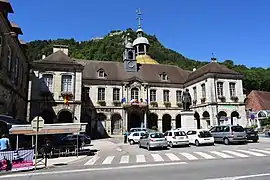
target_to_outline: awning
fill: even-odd
[[[6,123],[7,125],[20,124],[24,124],[23,121],[17,120],[19,119],[14,119],[13,117],[5,115],[0,115],[0,121]]]
[[[84,132],[86,128],[87,123],[59,123],[55,124],[44,124],[44,127],[40,129],[38,133],[39,135],[54,134],[62,134],[73,133]],[[29,123],[24,125],[12,125],[11,129],[9,131],[10,134],[18,134],[31,135],[35,135],[36,133],[36,132]]]

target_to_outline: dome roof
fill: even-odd
[[[149,45],[149,42],[147,38],[143,37],[139,37],[135,39],[133,43],[133,46],[135,46],[139,44],[145,44]]]
[[[153,59],[148,55],[137,55],[136,58],[137,63],[142,64],[160,64],[158,62]]]
[[[130,49],[134,48],[133,47],[132,43],[130,42],[128,42],[125,46],[125,48]]]

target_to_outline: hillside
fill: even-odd
[[[110,61],[122,61],[122,53],[124,49],[124,40],[127,33],[129,33],[131,38],[134,39],[136,38],[136,33],[132,29],[128,29],[125,31],[112,31],[108,34],[102,38],[98,38],[90,40],[78,42],[73,39],[42,40],[38,40],[34,41],[28,43],[28,56],[31,61],[41,59],[43,54],[48,55],[52,54],[52,46],[56,44],[69,45],[69,53],[71,57],[81,59],[97,60]],[[202,62],[194,60],[189,59],[185,57],[179,53],[165,47],[160,43],[156,37],[151,35],[145,34],[149,41],[151,45],[149,52],[153,58],[162,64],[169,64],[176,65],[184,69],[191,70],[195,67],[198,68],[206,64],[208,62]],[[230,68],[242,73],[246,76],[243,83],[244,87],[248,92],[254,89],[261,90],[270,91],[270,68],[266,69],[260,68],[252,68],[250,69],[243,65],[234,65],[233,61],[227,60],[222,63]]]

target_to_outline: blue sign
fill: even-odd
[[[250,117],[253,121],[255,119],[255,115],[253,114],[252,113]]]
[[[225,121],[228,121],[230,119],[227,117],[226,116]]]

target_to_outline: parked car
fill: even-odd
[[[216,142],[222,142],[226,145],[230,144],[231,143],[241,143],[239,142],[245,143],[247,140],[245,129],[242,126],[238,125],[229,125],[225,126],[215,126],[210,129],[211,134],[213,135],[215,143]]]
[[[140,128],[131,128],[129,131],[129,133],[140,131],[147,131],[147,129],[146,128],[142,128],[138,127]]]
[[[90,145],[91,143],[91,139],[88,135],[84,134],[80,134],[78,135],[70,134],[72,135],[67,135],[67,136],[61,139],[62,144],[64,144],[68,146],[76,146],[77,142],[77,137],[78,139],[79,144],[81,142],[80,146],[81,145],[82,146],[86,145]]]
[[[202,129],[198,129],[196,130],[189,130],[187,133],[187,134],[190,144],[195,144],[193,145],[199,146],[203,144],[215,145],[214,144],[214,138],[211,133],[210,131]]]
[[[258,132],[256,131],[252,128],[245,128],[245,131],[247,136],[247,140],[252,140],[253,142],[257,142],[259,139]]]
[[[127,136],[128,140],[128,141],[131,145],[135,143],[138,143],[140,139],[146,132],[144,131],[138,131],[130,133],[128,137]]]
[[[143,136],[140,138],[139,143],[139,147],[142,148],[140,147],[145,147],[149,150],[151,150],[153,148],[162,148],[164,149],[168,147],[168,143],[166,139],[163,134],[164,133],[156,132],[151,132],[147,133]]]
[[[184,131],[174,130],[170,130],[166,132],[165,131],[164,136],[168,142],[168,145],[171,147],[182,145],[189,146],[189,141],[188,137]]]

